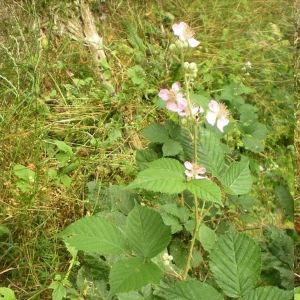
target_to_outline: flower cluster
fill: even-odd
[[[195,33],[194,32],[186,23],[182,22],[178,23],[180,24],[174,24],[172,27],[174,34],[174,35],[178,36],[179,40],[184,43],[182,44],[185,46],[186,44],[190,46],[191,47],[196,47],[201,43],[195,39],[194,36]]]
[[[180,91],[180,83],[176,82],[172,84],[172,88],[170,90],[166,89],[162,89],[158,94],[161,99],[168,102],[167,103],[166,108],[171,111],[178,113],[181,116],[186,116],[190,115],[189,109],[188,108],[188,104],[187,100],[183,97],[183,95]],[[204,111],[201,107],[196,107],[192,108],[192,114],[194,115]]]
[[[169,253],[165,253],[162,255],[162,259],[165,266],[169,266],[170,262],[173,260],[173,256],[168,254]]]
[[[192,163],[188,161],[184,162],[184,164],[186,169],[185,173],[187,177],[193,179],[191,178],[198,179],[207,179],[207,176],[201,176],[206,173],[206,168],[200,166],[195,163]]]

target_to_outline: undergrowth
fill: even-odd
[[[108,63],[100,66],[115,89],[115,94],[99,83],[89,49],[82,41],[72,39],[60,26],[59,20],[78,18],[77,4],[70,1],[1,1],[0,6],[0,72],[0,234],[1,250],[0,285],[13,289],[19,299],[51,299],[51,292],[48,287],[56,274],[68,272],[70,256],[62,243],[53,236],[76,220],[94,212],[93,204],[88,201],[86,183],[95,182],[102,187],[130,182],[136,177],[135,158],[136,149],[145,148],[147,141],[136,134],[153,121],[161,122],[167,113],[163,111],[157,95],[160,88],[180,79],[179,63],[168,51],[172,36],[171,27],[174,22],[185,20],[196,30],[202,45],[192,54],[200,69],[194,87],[195,92],[205,91],[213,97],[226,85],[243,83],[254,91],[246,97],[246,102],[258,108],[259,121],[267,126],[269,133],[260,151],[250,154],[253,161],[254,195],[259,201],[255,209],[262,225],[273,224],[282,229],[292,229],[293,225],[286,218],[275,190],[280,186],[296,197],[296,217],[299,217],[298,173],[299,165],[299,121],[295,122],[295,144],[293,149],[294,117],[298,120],[298,84],[296,84],[295,105],[295,117],[293,113],[293,38],[292,1],[212,1],[162,1],[112,1],[89,1],[99,34],[103,37]],[[238,134],[230,137],[228,142],[236,149],[236,154],[250,153]],[[242,222],[238,215],[233,221],[241,231],[251,229],[248,223]],[[295,195],[293,165],[294,153],[295,157]],[[295,54],[295,64],[298,71],[298,54]],[[299,285],[299,274],[294,282]]]

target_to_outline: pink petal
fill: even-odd
[[[197,175],[196,174],[195,179],[207,179],[207,176],[203,176]]]
[[[198,169],[197,172],[199,174],[205,174],[206,172],[206,168],[204,167],[202,167]]]
[[[219,105],[217,101],[213,100],[211,100],[208,106],[209,106],[209,108],[212,112],[216,112],[218,111]]]
[[[168,110],[175,112],[181,111],[182,110],[178,108],[178,106],[175,102],[169,101],[168,100],[166,107]]]
[[[174,33],[174,35],[179,36],[181,36],[186,26],[186,23],[182,22],[178,24],[173,24],[172,28]]]
[[[187,170],[185,172],[186,176],[191,178],[192,176],[193,178],[193,175],[191,171]]]
[[[192,47],[197,47],[200,43],[200,42],[193,38],[189,38],[188,41],[189,46]]]
[[[180,83],[176,82],[172,84],[172,89],[176,91],[179,91],[180,89]]]
[[[187,100],[184,98],[178,98],[177,100],[178,108],[181,110],[185,109],[187,106]]]
[[[213,112],[209,111],[208,113],[207,111],[206,118],[207,122],[211,125],[214,126],[215,122],[216,124],[217,115]]]
[[[191,162],[187,161],[186,162],[185,160],[184,165],[187,170],[192,170],[193,166]]]
[[[169,90],[165,89],[162,89],[159,93],[158,95],[162,100],[167,101],[169,97],[168,98]]]

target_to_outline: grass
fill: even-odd
[[[110,68],[104,68],[117,93],[114,97],[98,82],[89,50],[82,42],[70,39],[67,33],[59,34],[58,19],[76,18],[76,5],[68,1],[0,1],[0,17],[4,17],[0,29],[0,98],[0,213],[1,218],[0,229],[1,253],[0,286],[8,286],[14,289],[19,299],[52,299],[47,288],[56,274],[66,272],[70,258],[63,245],[53,236],[75,220],[93,211],[87,206],[85,184],[90,181],[95,181],[103,185],[127,183],[135,177],[134,158],[135,150],[145,143],[135,134],[153,120],[163,120],[164,112],[155,106],[158,90],[169,85],[176,79],[170,70],[176,70],[177,64],[166,49],[174,39],[170,29],[173,22],[185,21],[194,28],[202,46],[190,54],[201,67],[199,77],[195,86],[196,91],[205,90],[213,94],[229,81],[242,82],[256,91],[246,100],[258,107],[261,122],[265,123],[270,131],[264,154],[252,155],[254,159],[267,170],[274,163],[279,165],[277,171],[267,171],[261,174],[255,187],[256,195],[262,204],[263,212],[275,212],[273,186],[284,184],[293,192],[292,152],[286,147],[293,144],[293,126],[292,107],[293,83],[291,65],[293,50],[292,2],[284,0],[256,1],[241,0],[227,1],[185,1],[181,0],[165,1],[90,1],[90,6],[96,17],[96,25],[103,38]],[[35,182],[29,182],[24,191],[17,187],[19,179],[13,168],[19,164],[35,172]],[[57,158],[58,150],[54,143],[61,140],[72,148],[73,154],[65,165]],[[78,166],[66,174],[72,179],[70,187],[55,182],[65,167],[78,161]],[[296,121],[295,140],[295,169],[299,168],[299,125]],[[299,216],[298,172],[295,173],[296,185],[295,196],[297,212]],[[248,77],[242,69],[247,60],[252,62]],[[49,177],[49,168],[58,171],[57,178]],[[42,47],[43,38],[48,41],[48,46]],[[296,95],[296,119],[299,112]],[[296,69],[299,59],[296,55]]]

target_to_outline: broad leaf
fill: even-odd
[[[289,291],[280,289],[278,287],[272,286],[268,286],[264,287],[259,287],[250,291],[244,296],[243,295],[242,300],[271,300],[269,299],[276,300],[291,300],[293,296],[293,291]]]
[[[186,185],[185,181],[186,179],[184,166],[178,161],[174,159],[168,158],[162,158],[148,164],[149,168],[140,172],[137,177],[132,183],[127,186],[127,189],[143,188],[150,191],[166,193],[171,194],[175,194],[181,192],[186,189]]]
[[[185,206],[179,206],[173,203],[171,203],[162,206],[163,210],[174,216],[176,216],[182,222],[186,222],[188,219],[190,214],[190,210]]]
[[[152,123],[152,124],[143,130],[142,130],[141,134],[152,142],[161,143],[163,143],[167,141],[169,137],[168,133],[166,129],[162,124],[156,123]]]
[[[204,224],[201,224],[200,228],[199,229],[197,239],[200,241],[202,248],[210,253],[213,248],[217,239],[217,237],[214,231],[210,228]]]
[[[210,201],[218,204],[223,207],[223,204],[221,200],[221,191],[218,185],[212,181],[204,179],[202,180],[192,180],[187,183],[187,189],[195,195],[203,200]]]
[[[170,241],[171,235],[171,231],[170,227],[165,225],[159,213],[147,207],[143,207],[137,204],[134,209],[130,212],[127,218],[127,222],[126,231],[128,238],[130,244],[135,254],[144,258],[151,258],[155,256],[165,249]]]
[[[238,233],[231,229],[227,234],[220,237],[216,243],[213,250],[210,254],[210,267],[217,283],[224,293],[230,297],[237,298],[244,296],[248,291],[254,287],[259,277],[261,265],[261,260],[260,249],[253,239],[244,234]]]
[[[66,142],[56,140],[54,143],[55,143],[59,150],[60,150],[68,154],[69,158],[71,156],[73,156],[73,152],[71,147],[65,143]]]
[[[278,186],[276,187],[275,188],[275,193],[278,198],[279,201],[281,206],[283,207],[285,211],[285,215],[286,219],[290,221],[290,222],[294,222],[294,200],[292,196],[286,187],[282,186]]]
[[[228,188],[227,192],[230,194],[235,194],[239,195],[248,193],[251,189],[252,185],[252,179],[248,164],[248,162],[240,163],[242,162],[233,162],[226,171],[223,178],[222,179],[222,183]]]
[[[205,283],[198,281],[193,281],[191,280],[189,281],[182,282],[173,287],[166,289],[161,290],[163,298],[167,300],[197,300],[201,299],[208,300],[206,299],[217,300],[224,300],[220,293],[216,289],[209,285]]]
[[[110,288],[110,296],[120,293],[132,291],[136,291],[149,283],[158,284],[162,278],[163,274],[162,270],[155,264],[151,262],[144,262],[143,258],[137,257],[131,257],[119,260],[114,264],[111,270],[109,278]]]
[[[14,291],[9,288],[4,287],[0,287],[0,296],[1,300],[16,300],[15,293],[14,295]]]
[[[255,153],[258,153],[263,151],[264,150],[264,146],[260,140],[255,138],[251,136],[246,136],[242,138],[242,141],[245,147],[246,148]]]
[[[58,234],[58,236],[63,238],[70,246],[74,247],[78,250],[82,250],[88,252],[93,252],[101,254],[119,254],[123,252],[124,244],[124,239],[121,233],[118,228],[105,218],[97,216],[92,216],[83,218],[73,223],[65,229],[65,230]]]
[[[211,172],[213,176],[219,178],[223,172],[224,166],[224,156],[221,145],[220,141],[215,136],[212,132],[204,129],[198,132],[197,145],[197,150],[198,160],[199,164],[205,167],[210,174]],[[192,139],[186,131],[182,131],[180,138],[180,142],[186,154],[190,160],[193,160],[194,155],[194,151]]]
[[[174,156],[178,154],[183,150],[182,147],[179,142],[175,141],[176,140],[169,139],[164,143],[162,148],[163,154],[163,156]]]

